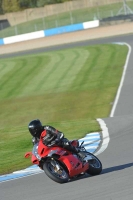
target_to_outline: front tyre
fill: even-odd
[[[48,177],[54,181],[60,183],[64,183],[68,182],[69,178],[68,174],[65,168],[66,167],[63,167],[59,161],[50,159],[46,161],[43,166],[43,169]]]
[[[89,153],[88,156],[89,154],[92,158],[93,159],[88,161],[89,165],[89,170],[88,168],[87,173],[89,173],[89,174],[94,176],[95,175],[99,175],[101,173],[102,169],[102,164],[100,160],[95,156],[93,154]]]

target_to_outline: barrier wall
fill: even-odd
[[[0,39],[0,45],[3,45],[4,43],[3,39]]]
[[[91,28],[98,27],[99,25],[99,20],[93,20],[95,21],[86,22],[78,24],[76,24],[65,26],[60,27],[46,30],[44,31],[45,30],[29,33],[15,36],[7,37],[2,39],[1,37],[0,41],[0,45],[10,44],[13,43],[20,42],[28,40],[37,39],[37,38],[41,38],[54,35],[65,33],[77,31]]]
[[[45,35],[44,36],[44,31],[36,31],[38,32],[34,32],[20,35],[14,36],[3,38],[4,44],[8,44],[18,42],[22,42],[23,41],[35,39],[44,37]]]

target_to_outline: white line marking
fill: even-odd
[[[87,150],[91,149],[95,149],[94,150],[99,146],[89,146],[91,147],[88,146],[84,148],[86,148],[86,150],[89,149]]]
[[[132,49],[130,45],[126,43],[114,43],[116,44],[123,45],[127,45],[127,46],[129,49],[128,53],[124,67],[123,73],[122,76],[118,90],[116,96],[112,109],[110,115],[110,117],[113,117],[115,112],[118,101],[120,96],[121,90],[123,85],[126,72],[128,65],[129,60],[131,53]],[[101,148],[94,154],[97,155],[103,152],[108,146],[110,139],[108,129],[105,123],[102,119],[97,119],[97,120],[99,123],[102,130],[103,141],[102,144]]]
[[[108,129],[105,123],[102,119],[97,119],[97,120],[99,123],[102,130],[102,134],[103,140],[101,148],[94,154],[97,155],[103,152],[108,146],[110,139]]]
[[[100,140],[85,140],[84,138],[84,140],[80,141],[79,139],[79,142],[81,145],[82,141],[84,141],[84,146],[86,144],[90,145],[88,144],[94,144],[97,143],[98,144],[102,141]]]
[[[98,136],[94,136],[88,137],[88,136],[84,138],[79,139],[82,140],[87,140],[90,139],[88,140],[94,139],[92,140],[96,139],[100,139],[100,135]]]
[[[28,172],[32,173],[37,172],[35,173],[43,171],[37,166],[36,168],[32,169],[33,168],[28,168],[26,169],[13,172],[13,174],[18,174],[23,173],[24,174]]]
[[[113,106],[112,111],[111,109],[110,117],[113,117],[114,115],[115,110],[119,99],[121,90],[123,85],[126,72],[128,65],[129,60],[131,53],[132,49],[130,45],[126,43],[117,43],[115,44],[123,45],[127,45],[129,49],[129,50],[125,64],[122,77],[121,80],[117,93]]]

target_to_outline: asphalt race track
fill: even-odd
[[[87,176],[80,178],[82,179],[75,180],[65,184],[60,184],[56,183],[51,180],[43,173],[22,178],[11,181],[0,183],[0,199],[3,200],[69,200],[109,200],[133,200],[133,51],[131,54],[125,76],[124,82],[117,105],[113,117],[103,119],[107,126],[109,131],[110,137],[110,142],[108,148],[102,153],[98,157],[103,164],[103,171],[101,175],[92,177],[93,176]],[[65,47],[60,45],[58,48],[64,48],[73,46],[86,45],[99,44],[115,42],[125,42],[129,44],[133,49],[133,35],[127,35],[123,36],[120,36],[94,40],[65,45]],[[47,51],[47,48],[37,50],[39,52],[43,51]],[[17,54],[11,54],[4,56],[17,56]],[[50,47],[49,51],[53,49]],[[35,50],[31,53],[34,53],[36,50]]]

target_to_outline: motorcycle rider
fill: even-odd
[[[76,147],[72,145],[72,143],[66,138],[64,138],[64,134],[61,132],[57,130],[53,127],[48,125],[44,126],[42,124],[40,120],[38,119],[34,119],[36,120],[32,120],[29,124],[28,127],[30,134],[33,136],[32,141],[33,145],[35,145],[40,141],[38,140],[42,140],[43,144],[50,147],[56,145],[64,148],[72,152],[73,153],[77,154],[82,160],[85,156],[83,152],[80,152],[78,148],[79,144],[77,140],[75,141],[77,142]],[[39,157],[39,155],[36,156]]]

